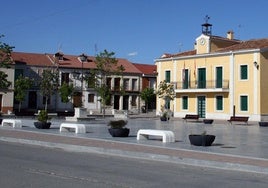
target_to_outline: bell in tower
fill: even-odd
[[[211,35],[212,33],[212,24],[209,24],[208,21],[210,18],[207,14],[205,18],[205,22],[206,23],[202,24],[202,33],[206,35]]]

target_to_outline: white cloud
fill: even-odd
[[[127,56],[135,56],[139,53],[137,52],[131,52],[127,54],[129,55]]]

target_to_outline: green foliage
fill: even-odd
[[[33,84],[33,80],[27,77],[23,77],[21,74],[15,82],[15,87],[14,85],[15,93],[15,99],[20,103],[19,108],[19,112],[20,110],[21,102],[24,101],[26,94],[27,90],[31,88]]]
[[[8,75],[2,71],[0,71],[0,89],[8,89],[8,88],[11,84],[11,82],[7,80]]]
[[[71,95],[72,95],[74,89],[72,84],[70,85],[64,82],[60,88],[59,90],[61,97],[63,103],[66,103],[70,101],[70,99],[69,101]]]
[[[41,110],[38,115],[38,121],[43,122],[47,122],[49,119],[48,114],[46,110]]]
[[[146,111],[147,113],[148,105],[155,97],[155,93],[153,88],[145,88],[141,93],[141,99],[145,101],[146,107]]]
[[[122,65],[118,66],[118,60],[114,57],[115,53],[113,52],[108,52],[107,50],[103,50],[105,51],[99,53],[96,57],[96,69],[92,74],[91,76],[94,77],[96,82],[95,87],[96,90],[101,99],[102,109],[105,109],[105,105],[107,104],[110,99],[111,95],[111,88],[108,87],[106,81],[107,77],[111,76],[112,75],[122,75],[123,71],[125,70],[123,66]],[[105,113],[105,111],[102,112]]]
[[[108,123],[108,127],[109,126],[112,128],[119,129],[120,128],[124,128],[125,126],[128,122],[125,120],[112,120]]]
[[[174,85],[169,83],[168,83],[164,80],[165,81],[161,81],[158,87],[157,94],[159,98],[163,98],[165,100],[169,100],[169,101],[174,99],[175,98],[175,94]]]
[[[113,52],[108,52],[107,50],[103,50],[105,51],[99,53],[96,57],[96,67],[98,72],[98,76],[99,74],[101,78],[104,78],[113,74],[118,73],[124,71],[124,67],[122,66],[118,66],[118,60],[114,57],[115,53]]]
[[[0,68],[10,68],[10,63],[12,62],[11,55],[12,49],[15,47],[10,46],[7,44],[0,41]],[[11,82],[7,80],[8,75],[5,72],[1,71],[0,72],[0,89],[8,89],[8,88],[11,84]],[[0,35],[0,40],[3,36],[4,38],[4,35]]]
[[[155,96],[154,89],[152,88],[145,88],[141,93],[141,99],[145,101],[147,103],[148,103],[152,100],[153,100]]]
[[[45,111],[47,108],[47,102],[48,98],[56,92],[58,88],[58,72],[51,69],[46,69],[48,70],[44,70],[42,74],[42,78],[41,80],[40,87],[42,95],[46,98],[46,100]]]

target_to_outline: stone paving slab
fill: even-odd
[[[72,134],[68,135],[56,134],[39,132],[19,129],[14,129],[0,128],[0,141],[18,142],[22,143],[66,149],[66,150],[84,152],[93,152],[116,155],[126,157],[131,157],[169,162],[192,165],[226,169],[237,170],[260,173],[268,174],[268,160],[263,158],[247,157],[217,153],[206,152],[175,148],[170,148],[158,146],[147,145],[143,143],[132,143],[108,140],[103,139],[79,137]]]

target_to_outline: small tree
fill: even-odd
[[[118,75],[122,74],[125,69],[122,65],[120,67],[118,64],[118,60],[114,57],[115,53],[113,52],[108,52],[107,50],[103,50],[105,51],[99,53],[96,57],[95,62],[96,60],[96,69],[94,72],[94,76],[96,81],[95,88],[97,92],[101,99],[100,99],[103,116],[105,116],[105,111],[106,105],[111,96],[111,88],[107,85],[106,81],[108,76],[114,75]]]
[[[175,85],[168,83],[164,80],[165,81],[161,81],[158,87],[157,93],[158,97],[164,99],[165,103],[165,109],[168,109],[168,106],[167,106],[172,99],[173,101],[175,97],[175,93],[174,86]]]
[[[145,101],[146,113],[148,110],[148,105],[155,97],[154,89],[152,88],[145,88],[141,93],[141,99]]]
[[[24,100],[27,92],[27,90],[31,88],[33,84],[33,80],[27,77],[23,77],[21,74],[15,82],[15,101],[16,99],[19,103],[19,113],[21,108],[21,104]]]
[[[8,44],[0,42],[0,68],[10,68],[10,62],[12,62],[11,55],[12,50],[14,47],[8,45]],[[11,82],[7,80],[8,75],[5,72],[1,71],[0,72],[0,89],[8,89],[8,88],[11,84]],[[4,38],[4,35],[0,35],[0,40],[3,36]]]
[[[40,85],[41,92],[43,96],[44,98],[45,96],[45,106],[44,110],[47,111],[47,107],[48,99],[57,91],[58,87],[58,75],[56,71],[56,73],[51,69],[46,69],[48,70],[44,70],[42,74],[42,77]]]
[[[62,102],[64,103],[68,103],[70,100],[70,98],[73,92],[74,88],[73,89],[73,84],[70,84],[70,85],[65,82],[64,82],[60,88],[59,90]]]

